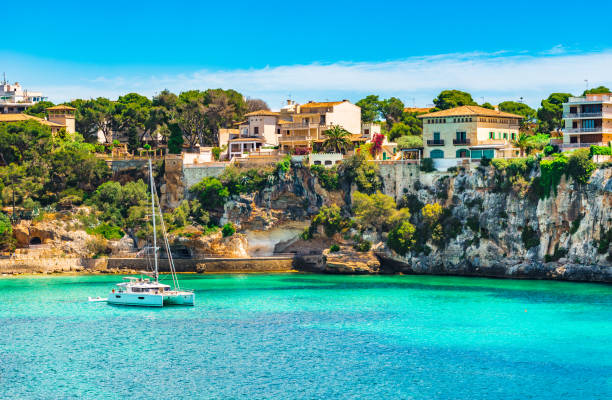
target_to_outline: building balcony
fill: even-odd
[[[569,118],[573,119],[582,118],[600,118],[604,116],[604,113],[601,111],[597,112],[583,113],[569,113],[564,116],[564,118]]]
[[[562,149],[567,149],[584,148],[588,148],[593,145],[598,146],[608,146],[608,142],[583,142],[581,143],[564,143],[561,145]]]
[[[457,146],[462,145],[470,145],[471,142],[469,138],[468,140],[467,138],[465,139],[453,139],[453,145]]]
[[[596,128],[565,128],[562,132],[569,134],[604,134],[602,133],[608,134],[612,134],[612,129],[608,128],[598,127],[594,127]]]
[[[569,97],[568,102],[569,103],[578,103],[601,102],[612,102],[612,95],[608,94],[590,94],[586,96],[574,97]]]
[[[427,140],[427,145],[430,146],[444,146],[445,144],[445,140],[441,139],[435,139],[431,140]]]

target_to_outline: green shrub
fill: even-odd
[[[540,243],[540,238],[538,232],[531,228],[532,227],[528,225],[524,227],[521,233],[521,239],[526,249],[530,249],[539,245]]]
[[[378,190],[382,189],[382,180],[379,175],[379,169],[377,164],[367,160],[363,154],[359,153],[344,160],[338,170],[341,177],[347,184],[348,187],[354,182],[360,192],[370,194],[374,193]]]
[[[387,243],[389,247],[399,254],[404,255],[411,250],[412,250],[416,242],[415,237],[414,239],[416,229],[410,222],[404,221],[389,232],[388,236]]]
[[[330,247],[330,252],[338,252],[340,249],[340,247],[336,244],[332,244]]]
[[[601,231],[603,233],[600,237],[599,243],[597,247],[597,250],[599,254],[604,254],[608,252],[609,246],[612,241],[612,229],[605,231],[604,232],[603,227]]]
[[[432,172],[435,170],[434,163],[432,158],[423,158],[421,161],[420,170],[424,172]]]
[[[94,235],[99,235],[103,237],[108,240],[116,240],[120,239],[125,235],[121,228],[111,225],[107,223],[102,223],[92,229],[87,229],[86,232],[91,235],[96,234]]]
[[[561,247],[561,249],[558,244],[555,247],[554,253],[552,255],[546,254],[545,257],[545,262],[557,261],[561,258],[565,257],[568,253],[567,249]]]
[[[15,248],[16,242],[13,236],[13,232],[11,222],[9,218],[6,214],[0,212],[0,250],[7,251],[13,251]]]
[[[319,182],[324,189],[329,190],[338,190],[338,174],[336,165],[328,169],[320,165],[313,165],[309,167],[311,171],[319,180]]]
[[[480,166],[484,167],[488,167],[491,163],[491,159],[487,158],[488,157],[482,157],[480,161]]]
[[[576,219],[572,221],[570,229],[570,234],[572,235],[577,232],[577,231],[584,216],[584,215],[580,214]]]
[[[593,155],[612,155],[612,148],[608,146],[598,146],[592,145],[590,148],[590,153],[591,159]]]
[[[212,210],[222,208],[229,195],[229,190],[223,185],[219,179],[212,177],[206,177],[190,188],[191,193],[195,194],[203,208],[207,210]]]
[[[279,173],[286,173],[290,170],[291,164],[291,156],[287,155],[280,161],[276,164],[276,171]]]
[[[220,147],[213,147],[211,150],[212,155],[214,160],[217,161],[221,158],[220,157],[222,150]]]
[[[222,233],[223,237],[228,237],[233,235],[236,233],[236,229],[234,224],[230,222],[229,222],[222,226]]]
[[[557,195],[557,188],[563,175],[567,172],[568,159],[562,154],[554,156],[553,160],[544,160],[540,161],[540,169],[541,175],[538,181],[539,187],[540,198],[544,199],[550,196],[551,190]]]
[[[580,184],[587,184],[592,173],[596,168],[595,164],[591,159],[591,155],[588,149],[579,149],[572,152],[569,157],[567,165],[567,174]]]
[[[356,242],[353,246],[354,249],[360,252],[368,252],[371,248],[371,242],[367,240],[360,238],[360,240]]]
[[[310,228],[310,236],[314,233],[318,225],[322,225],[324,229],[325,234],[330,237],[348,227],[350,223],[347,219],[342,217],[340,208],[335,204],[329,207],[325,206],[321,207],[318,214],[312,220]]]

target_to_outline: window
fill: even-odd
[[[317,160],[318,161],[314,161],[314,165],[321,165],[321,161]]]
[[[511,139],[514,140],[516,139],[516,134],[513,132],[511,135]]]
[[[369,136],[369,129],[364,129],[364,134],[367,136]]]
[[[466,132],[456,132],[456,141],[459,143],[465,143],[466,141]]]
[[[279,127],[277,130],[277,134],[280,135],[281,134],[281,130]]]
[[[495,137],[495,133],[493,132],[489,132],[489,139],[494,139]]]
[[[433,134],[433,138],[435,142],[441,141],[440,140],[440,133],[438,132],[434,132]]]
[[[326,160],[325,163],[326,167],[328,165],[332,165],[332,161],[330,160]]]
[[[469,151],[466,149],[461,149],[456,151],[456,158],[468,158],[469,156]]]
[[[441,150],[437,149],[430,151],[430,157],[435,159],[439,159],[444,158],[444,152]]]
[[[507,133],[503,133],[504,140],[505,138],[507,141],[508,136],[507,138]]]
[[[259,127],[254,127],[254,134],[257,135],[259,134]]]

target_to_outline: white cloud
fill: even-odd
[[[203,89],[211,87],[233,88],[248,96],[264,98],[273,107],[278,107],[289,94],[298,101],[306,101],[310,99],[338,99],[347,98],[356,100],[366,94],[374,93],[383,96],[397,96],[411,105],[414,100],[417,105],[428,104],[441,90],[451,88],[469,91],[478,102],[483,98],[490,103],[523,97],[530,105],[537,105],[542,98],[555,91],[579,93],[584,89],[584,80],[588,79],[591,85],[612,85],[612,51],[584,54],[568,54],[560,44],[544,54],[536,56],[503,52],[492,54],[475,53],[414,57],[396,61],[378,62],[347,62],[269,67],[259,69],[203,70],[178,74],[167,74],[157,71],[147,73],[142,70],[138,73],[125,70],[122,74],[98,76],[88,73],[86,68],[73,68],[70,78],[51,86],[32,88],[43,90],[55,101],[78,97],[116,96],[132,91],[151,95],[165,88],[177,92],[190,89]]]

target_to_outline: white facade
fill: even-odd
[[[10,84],[5,81],[0,87],[0,113],[20,113],[29,107],[39,102],[48,99],[44,97],[41,92],[36,92],[24,90],[18,82]]]
[[[519,152],[511,143],[519,137],[519,124],[521,116],[483,108],[476,106],[463,106],[451,109],[418,116],[423,120],[423,140],[424,144],[423,157],[437,160],[444,159],[449,161],[437,161],[436,166],[442,169],[448,168],[447,164],[456,165],[471,160],[490,159],[500,157],[506,158],[520,156]]]
[[[308,155],[309,165],[321,165],[327,168],[331,168],[334,165],[341,163],[343,159],[343,154],[339,153],[312,153]]]

